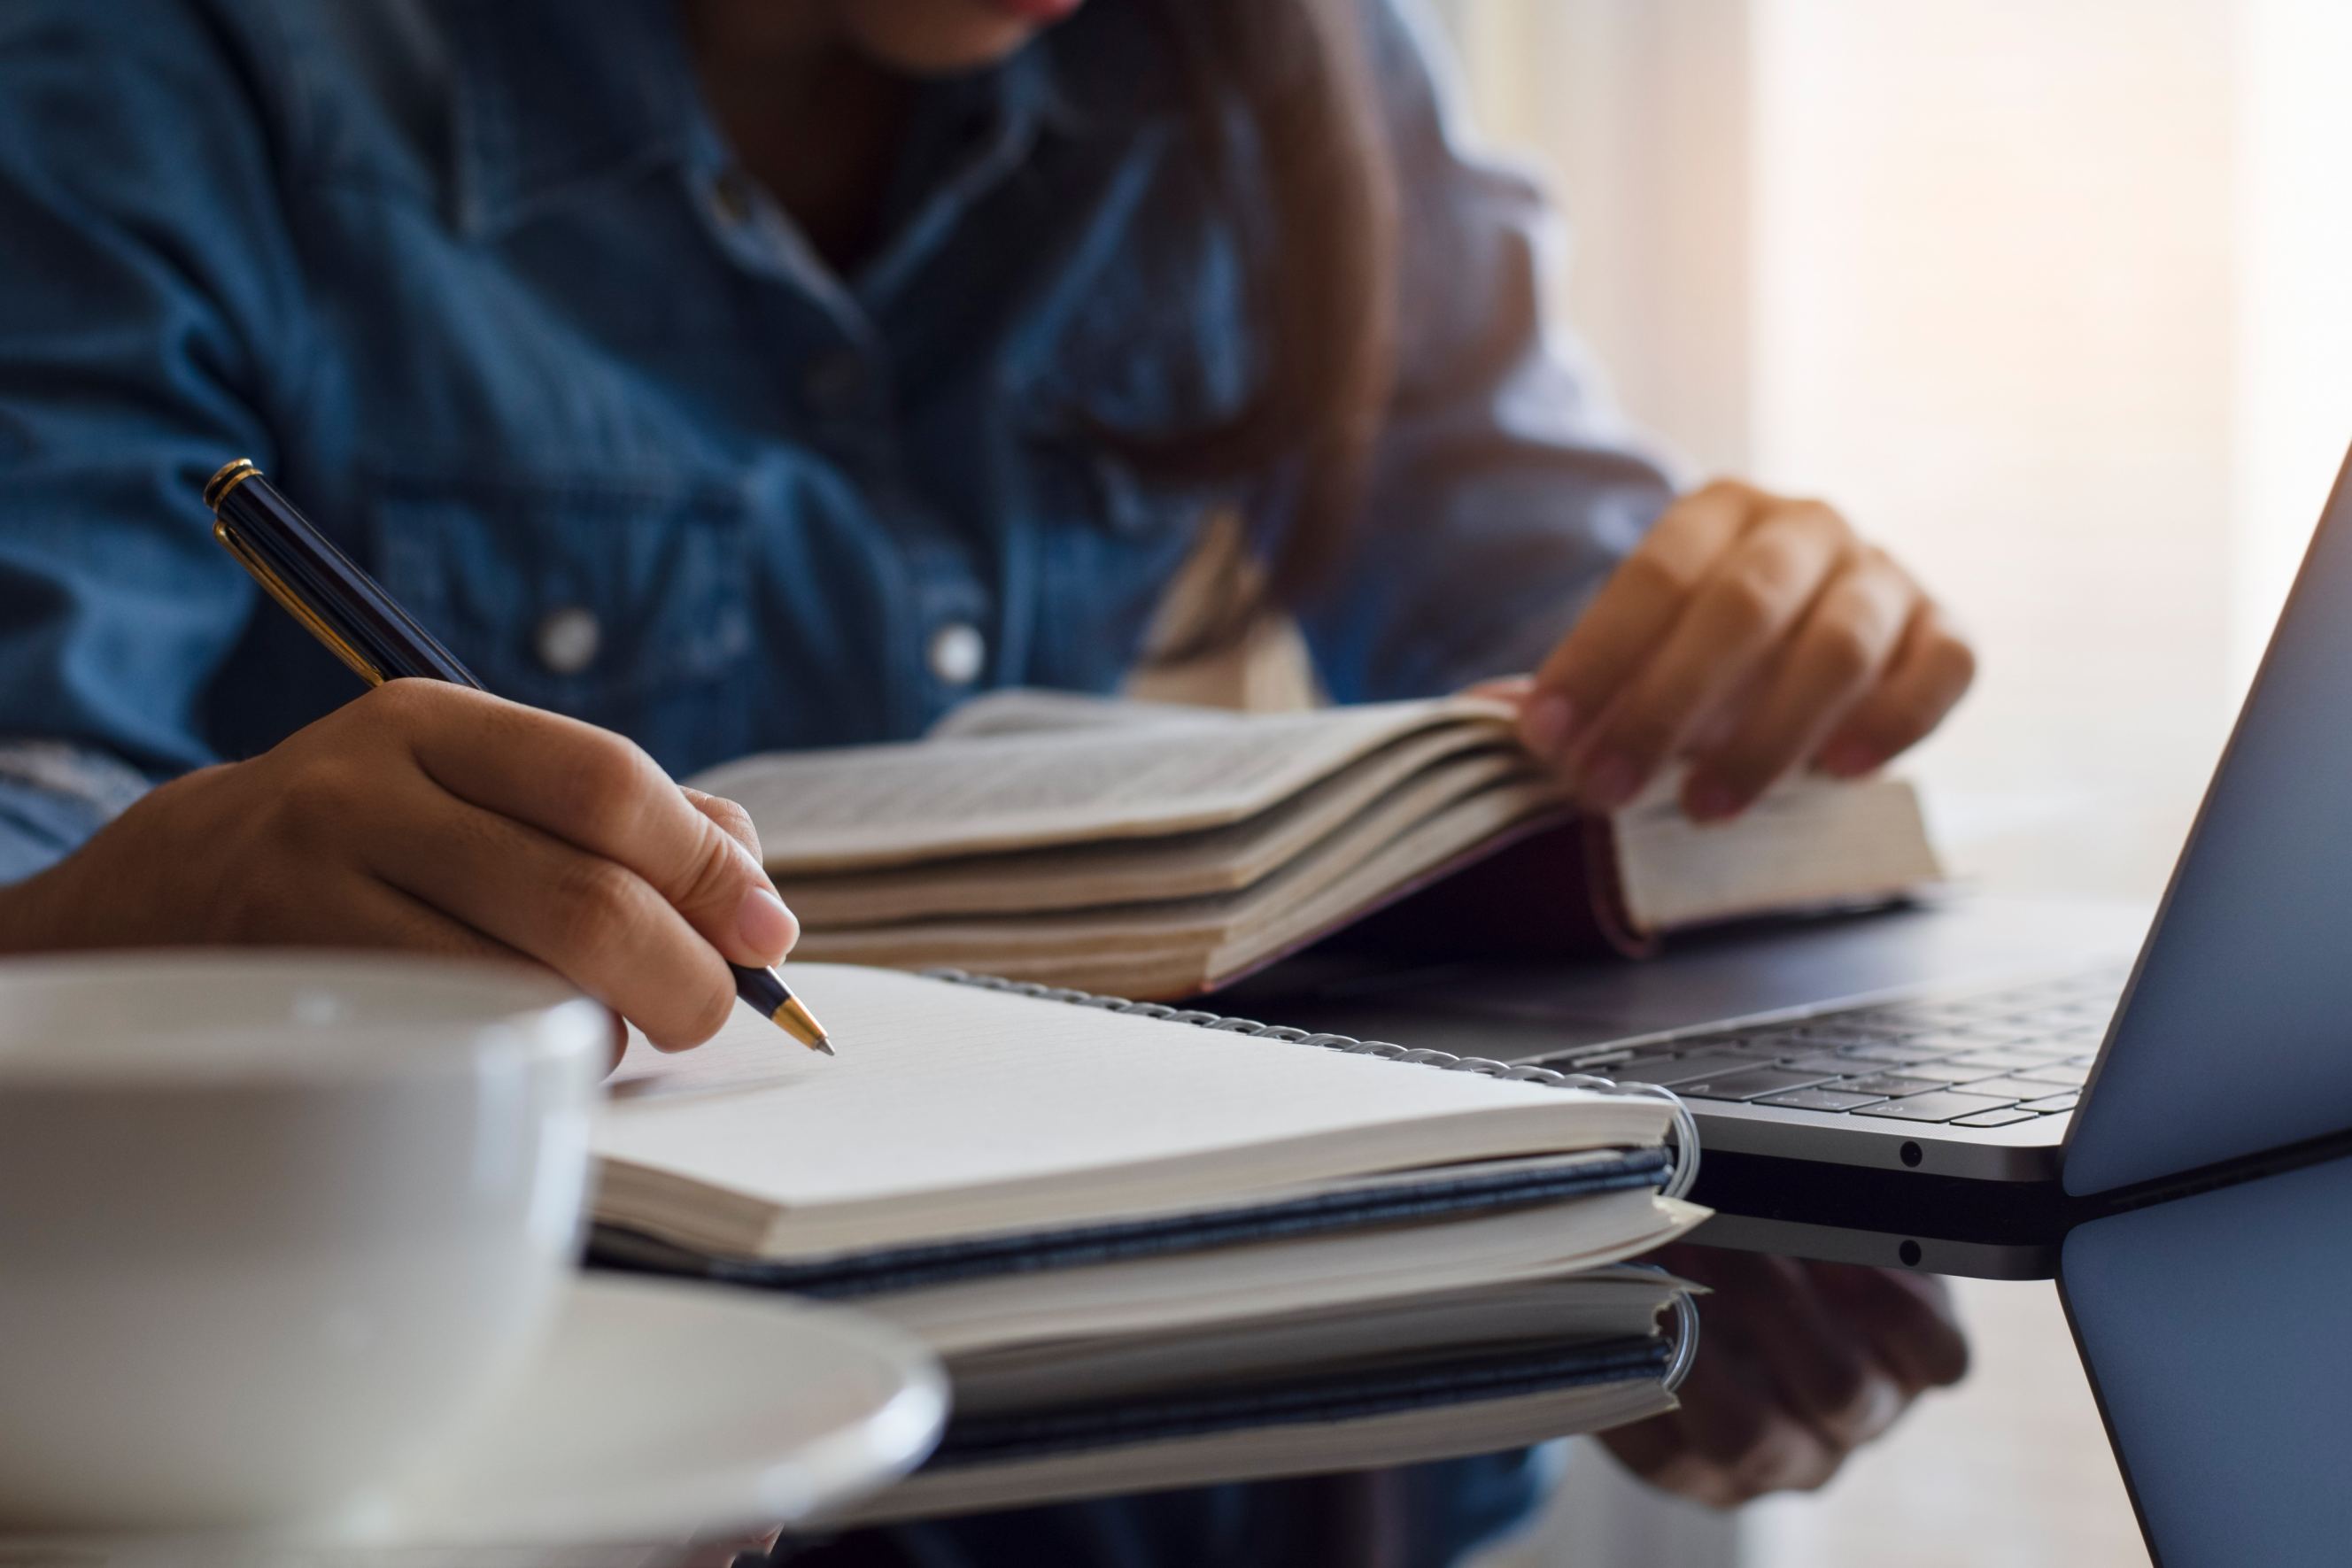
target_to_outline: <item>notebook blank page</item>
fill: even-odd
[[[634,1039],[596,1133],[600,1155],[762,1199],[785,1211],[854,1210],[857,1218],[835,1244],[877,1245],[887,1239],[1118,1211],[1145,1196],[1164,1207],[1175,1185],[1208,1198],[1401,1166],[1561,1149],[1656,1142],[1666,1113],[1655,1103],[1497,1080],[1022,997],[884,970],[795,963],[791,983],[832,1031],[840,1054],[832,1060],[805,1051],[743,1009],[716,1040],[696,1051],[666,1057]]]

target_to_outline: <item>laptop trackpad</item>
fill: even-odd
[[[2347,1485],[2346,1460],[2352,1448],[2352,1158],[2346,1158],[2095,1221],[2076,1228],[2065,1241],[2060,1272],[2065,1300],[2155,1556],[2168,1568],[2343,1563],[2352,1535],[2352,1485]]]

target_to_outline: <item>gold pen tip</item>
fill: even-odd
[[[827,1032],[805,1006],[796,998],[789,997],[771,1013],[772,1021],[806,1047],[830,1056],[836,1054],[830,1044]]]

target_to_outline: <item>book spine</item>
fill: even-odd
[[[1660,1191],[1668,1197],[1685,1197],[1697,1179],[1700,1152],[1695,1119],[1682,1099],[1662,1086],[1617,1082],[1591,1073],[1572,1073],[1427,1049],[1410,1049],[1391,1042],[1311,1031],[1208,1011],[1127,999],[1038,983],[973,975],[960,969],[944,967],[923,970],[928,978],[1257,1038],[1275,1040],[1452,1071],[1466,1071],[1504,1080],[1579,1089],[1600,1094],[1661,1101],[1672,1108],[1674,1166]]]

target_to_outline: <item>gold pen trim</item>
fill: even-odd
[[[215,517],[214,537],[282,608],[372,687],[383,685],[385,676],[341,635],[320,617],[236,537],[226,518]],[[248,474],[231,483],[241,482]]]
[[[259,473],[257,466],[250,458],[240,458],[224,465],[206,481],[203,494],[206,508],[217,512],[222,500],[238,486]]]

